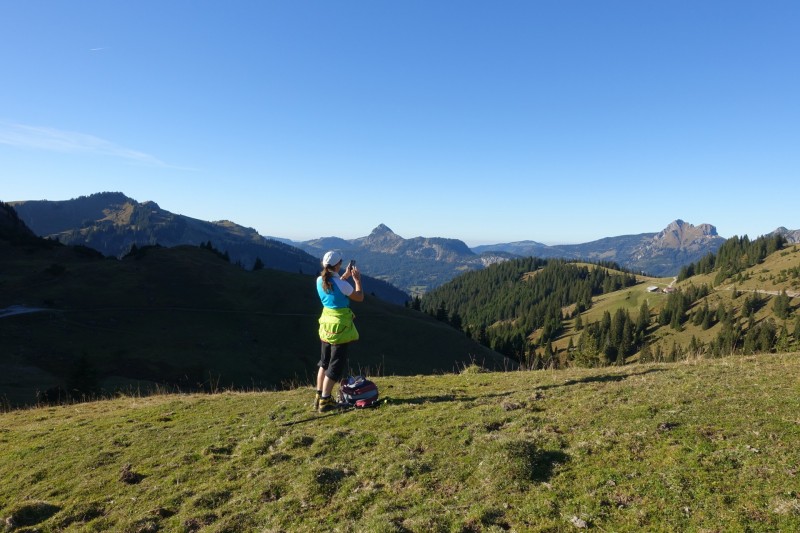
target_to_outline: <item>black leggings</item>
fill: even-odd
[[[347,362],[347,354],[349,344],[332,345],[321,340],[321,359],[317,365],[325,370],[325,375],[334,381],[338,381],[342,378]]]

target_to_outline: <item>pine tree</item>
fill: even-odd
[[[623,366],[625,363],[625,354],[621,349],[617,349],[616,359],[615,364],[618,366]]]
[[[689,346],[689,352],[690,356],[699,356],[702,348],[702,345],[694,335],[692,335]]]
[[[745,336],[743,347],[743,352],[747,355],[753,354],[757,352],[757,347],[758,329],[754,327],[750,328]]]
[[[790,304],[790,300],[787,294],[785,289],[781,291],[780,295],[776,297],[773,306],[773,310],[776,316],[781,319],[787,319],[791,310]]]
[[[645,334],[649,326],[650,320],[650,314],[649,305],[645,299],[640,307],[639,314],[637,321],[636,328],[639,333]]]
[[[775,348],[778,353],[784,353],[790,351],[790,345],[789,334],[788,329],[784,321],[781,328],[776,341]]]
[[[455,311],[451,314],[450,319],[450,323],[453,328],[460,330],[462,329],[462,319],[460,315],[456,312]]]
[[[671,321],[670,322],[670,327],[675,330],[681,332],[679,331],[683,331],[683,329],[680,316],[677,312],[673,312]]]
[[[442,300],[437,308],[435,312],[435,318],[442,322],[448,322],[448,313],[443,300]]]
[[[707,311],[704,315],[701,325],[702,330],[708,330],[712,325],[712,313],[708,312]]]
[[[760,352],[765,353],[772,352],[775,346],[776,338],[776,328],[774,320],[770,319],[761,323],[759,328],[757,342],[757,347]]]

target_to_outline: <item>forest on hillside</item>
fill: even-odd
[[[534,369],[570,365],[587,367],[627,363],[634,355],[639,362],[674,361],[693,355],[716,357],[737,353],[749,354],[800,349],[800,315],[792,305],[792,298],[783,290],[771,295],[733,290],[729,300],[716,299],[709,303],[713,287],[725,282],[744,282],[751,274],[746,272],[786,246],[786,239],[778,234],[751,240],[745,236],[729,239],[717,252],[683,268],[678,279],[686,283],[664,296],[657,308],[651,308],[645,300],[635,313],[623,308],[603,311],[601,319],[585,324],[583,314],[592,307],[594,297],[636,285],[636,276],[610,263],[591,264],[533,258],[514,260],[492,266],[482,271],[465,274],[411,302],[412,306],[450,324],[481,343]],[[675,332],[696,331],[685,344],[653,342],[660,327]],[[793,286],[800,285],[800,265],[780,271],[779,278]],[[569,345],[560,351],[552,346],[555,340],[569,335]],[[713,283],[694,283],[690,279],[701,274],[713,276]],[[699,341],[700,334],[716,327],[714,336]]]
[[[727,240],[716,253],[708,254],[697,262],[683,267],[679,274],[678,280],[682,281],[700,274],[707,274],[716,272],[714,283],[718,285],[727,279],[733,278],[749,268],[763,262],[765,258],[775,252],[784,248],[787,243],[786,237],[775,232],[775,234],[758,238],[752,241],[746,236],[741,237],[735,236]]]
[[[616,291],[636,284],[636,277],[614,264],[587,264],[555,259],[541,259],[530,257],[492,265],[484,270],[465,274],[413,301],[411,305],[449,323],[481,343],[505,355],[538,367],[552,360],[552,341],[563,332],[565,320],[578,315],[591,307],[593,296]],[[530,336],[536,330],[540,332],[536,341],[531,341]],[[570,306],[574,310],[567,317],[562,310]]]

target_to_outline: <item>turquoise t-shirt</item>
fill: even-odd
[[[349,300],[348,295],[352,293],[354,289],[351,285],[335,276],[332,277],[331,281],[334,289],[329,293],[325,292],[322,285],[322,277],[317,277],[317,289],[321,302],[324,307],[336,309],[349,307]]]

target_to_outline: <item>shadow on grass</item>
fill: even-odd
[[[390,404],[399,404],[420,405],[428,403],[463,402],[474,402],[478,400],[489,398],[507,397],[515,392],[513,390],[501,393],[493,394],[488,394],[477,396],[461,396],[449,394],[430,396],[420,396],[396,398],[396,397],[386,398]]]
[[[553,476],[554,470],[557,465],[567,463],[570,459],[569,455],[557,450],[541,451],[538,455],[536,463],[531,473],[531,480],[535,482],[546,482]]]
[[[402,398],[392,397],[380,397],[378,406],[367,408],[364,410],[378,409],[381,404],[400,405],[421,405],[429,403],[458,402],[474,402],[481,399],[501,397],[506,397],[514,392],[510,391],[502,393],[482,395],[478,396],[461,396],[446,394],[447,395],[426,396],[406,397]],[[361,410],[352,406],[348,406],[323,414],[317,414],[298,420],[281,423],[280,426],[286,427],[319,420],[355,410]]]
[[[613,374],[598,376],[593,376],[575,380],[568,380],[563,383],[557,384],[539,386],[534,388],[534,390],[544,390],[575,385],[591,383],[600,383],[619,382],[635,376],[640,376],[656,372],[663,372],[667,370],[663,369],[657,368],[655,369],[651,369],[640,372],[628,374],[620,374],[622,375]]]
[[[499,454],[494,463],[490,463],[491,471],[490,475],[502,486],[510,481],[515,483],[546,482],[552,478],[558,466],[566,463],[570,460],[570,456],[559,450],[541,449],[536,442],[524,439],[518,439],[497,443]]]
[[[283,427],[296,425],[320,420],[338,415],[355,410],[355,407],[344,407],[322,414],[315,414],[306,418],[298,420],[281,423],[280,422],[279,426]]]

